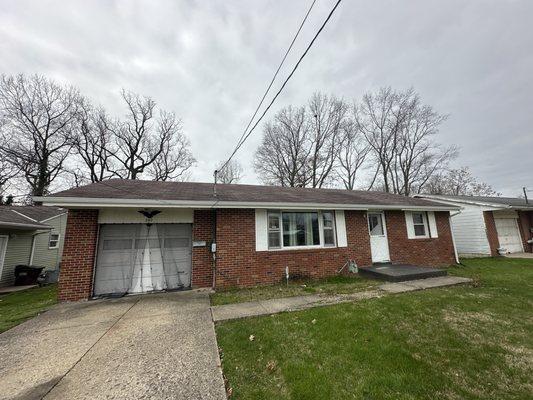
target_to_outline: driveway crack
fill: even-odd
[[[103,333],[82,355],[63,375],[59,378],[41,398],[41,400],[45,399],[52,390],[78,365],[84,358],[103,338],[111,329],[113,329],[131,309],[138,304],[141,299],[139,297],[132,305],[126,309],[114,323],[106,330]]]

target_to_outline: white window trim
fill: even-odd
[[[48,250],[49,249],[57,249],[61,246],[60,245],[61,234],[57,233],[53,233],[51,232],[49,236]],[[52,235],[57,235],[57,237],[56,246],[50,246],[50,242],[52,241]]]
[[[267,242],[267,250],[272,252],[281,251],[307,250],[318,249],[329,249],[338,247],[336,220],[335,211],[333,210],[291,210],[273,209],[267,211],[267,224],[266,228]],[[284,212],[289,213],[299,212],[306,213],[318,213],[319,231],[319,240],[320,244],[316,245],[298,246],[283,246],[283,226],[282,215]],[[279,222],[280,226],[279,233],[280,231],[280,247],[275,247],[273,248],[269,247],[269,241],[268,237],[269,235],[268,218],[270,213],[275,213],[279,214],[280,220]],[[333,227],[334,245],[324,245],[323,219],[322,211],[333,212]]]
[[[426,239],[430,238],[429,223],[427,214],[423,211],[413,211],[411,214],[411,221],[413,228],[413,234],[415,239]],[[422,225],[423,223],[425,235],[418,235],[416,234],[415,225]],[[422,224],[415,224],[414,219],[414,214],[421,214],[422,216]]]

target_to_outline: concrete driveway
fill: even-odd
[[[128,297],[118,299],[61,305],[0,335],[0,399],[206,399],[226,399],[213,324],[210,314],[208,292],[189,291]]]

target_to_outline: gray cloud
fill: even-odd
[[[152,96],[164,107],[181,116],[199,164],[193,175],[194,180],[209,181],[215,164],[229,155],[289,42],[310,1],[107,1],[42,1],[0,0],[0,73],[40,73],[77,86],[87,95],[116,114],[122,113],[119,92],[122,87]],[[524,185],[532,187],[531,168],[533,141],[533,51],[533,29],[530,23],[533,7],[532,1],[473,0],[467,1],[351,1],[345,0],[274,108],[305,102],[314,91],[321,90],[351,99],[359,98],[365,91],[388,85],[401,89],[413,86],[430,105],[451,116],[442,128],[440,139],[444,144],[457,143],[462,149],[456,165],[469,165],[473,173],[506,194],[517,195]],[[333,4],[333,0],[319,0],[281,76],[285,76]],[[246,182],[258,182],[251,165],[252,155],[261,138],[259,129],[237,155],[246,168]]]

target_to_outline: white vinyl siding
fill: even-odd
[[[486,227],[483,212],[485,208],[472,205],[461,205],[464,207],[459,214],[452,214],[451,223],[452,221],[452,229],[456,244],[457,251],[459,255],[473,256],[476,255],[491,255],[490,246],[487,237]]]
[[[52,231],[40,231],[35,237],[33,257],[32,264],[38,266],[43,266],[45,269],[54,270],[58,267],[61,261],[64,242],[64,238],[67,219],[67,213],[44,222],[48,225],[52,227]],[[59,242],[57,248],[49,248],[50,242],[50,234],[59,234]]]
[[[147,219],[143,214],[139,213],[139,209],[126,208],[122,209],[118,208],[104,208],[99,211],[98,218],[99,224],[133,224],[146,223]],[[168,209],[162,208],[160,213],[152,217],[150,223],[193,223],[193,209]]]
[[[10,236],[8,240],[7,247],[5,252],[4,263],[0,280],[0,286],[9,286],[14,284],[14,269],[16,265],[29,263],[30,253],[32,242],[32,232],[10,231],[2,231],[1,234]]]

